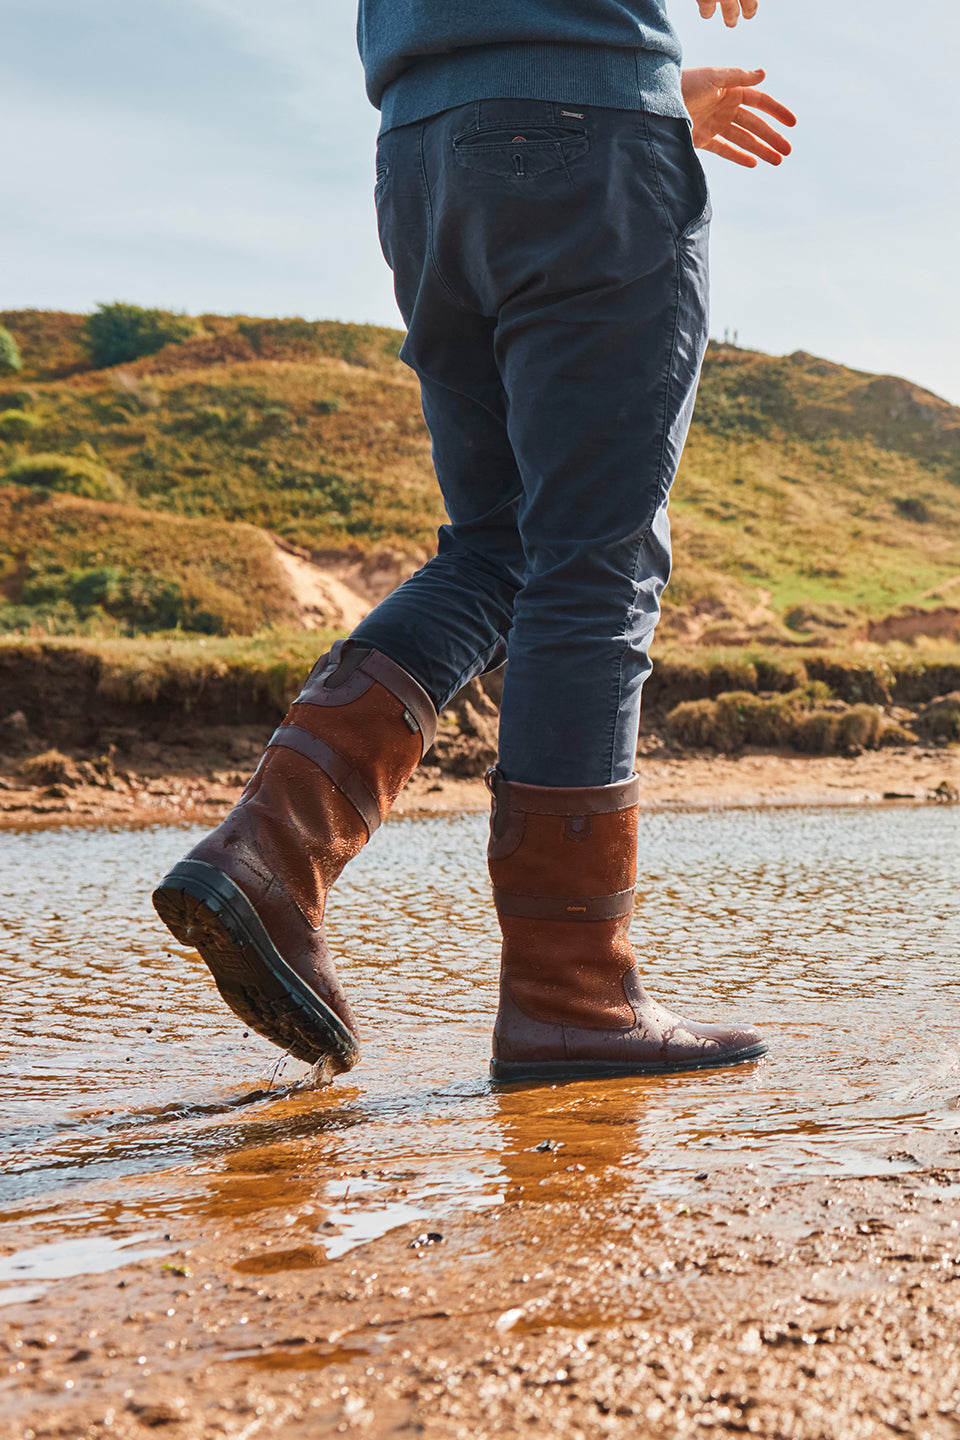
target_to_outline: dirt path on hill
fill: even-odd
[[[362,620],[372,607],[371,601],[349,585],[335,569],[322,567],[277,543],[276,557],[287,579],[291,593],[300,611],[300,621],[305,629],[339,629],[350,631]]]
[[[407,553],[384,547],[364,556],[333,553],[320,560],[313,559],[309,553],[266,532],[275,547],[277,559],[287,579],[291,594],[300,611],[300,619],[305,630],[328,629],[349,632],[384,598],[413,573],[426,558],[426,554]]]

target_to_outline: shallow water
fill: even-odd
[[[745,1017],[762,1025],[771,1054],[753,1065],[690,1075],[495,1089],[488,1081],[489,1034],[496,1003],[496,944],[484,864],[485,819],[477,815],[391,821],[349,870],[331,904],[331,940],[366,1037],[362,1066],[323,1091],[296,1088],[307,1071],[240,1026],[223,1006],[199,957],[173,943],[148,904],[153,882],[201,833],[178,828],[0,833],[0,1045],[0,1241],[10,1253],[0,1267],[0,1301],[50,1276],[93,1272],[186,1239],[209,1224],[245,1223],[257,1215],[316,1214],[317,1256],[332,1258],[395,1225],[504,1202],[566,1195],[632,1200],[687,1194],[722,1166],[749,1163],[765,1176],[883,1173],[921,1161],[923,1135],[957,1129],[960,1088],[958,981],[960,809],[768,810],[644,815],[642,822],[639,897],[633,932],[651,990],[695,1018]]]

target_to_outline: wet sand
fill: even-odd
[[[8,1307],[2,1347],[6,1371],[0,1398],[10,1440],[90,1436],[328,1436],[670,1436],[754,1434],[765,1437],[957,1436],[960,1421],[960,1238],[957,1227],[958,1162],[955,1142],[941,1164],[897,1177],[763,1184],[749,1170],[704,1177],[697,1200],[678,1206],[625,1205],[607,1185],[569,1178],[569,1152],[519,1154],[510,1198],[496,1211],[434,1223],[417,1221],[331,1262],[316,1241],[314,1217],[283,1184],[235,1191],[193,1244],[109,1274],[59,1286],[42,1307]],[[542,1128],[531,1122],[519,1138],[534,1141]],[[416,1247],[425,1231],[443,1239]]]
[[[483,1076],[494,997],[495,950],[481,878],[483,815],[401,819],[383,830],[341,889],[331,937],[368,1036],[363,1065],[326,1090],[309,1090],[302,1067],[275,1076],[271,1049],[215,1006],[203,966],[148,921],[149,877],[192,839],[184,830],[55,830],[3,838],[0,857],[7,1081],[0,1092],[0,1435],[16,1440],[161,1434],[193,1440],[323,1436],[550,1437],[743,1435],[821,1440],[960,1435],[960,1068],[955,1005],[957,809],[904,807],[651,814],[641,858],[643,896],[634,925],[653,987],[668,1001],[699,995],[712,1014],[750,1013],[771,1036],[770,1056],[735,1070],[594,1084],[492,1088]],[[423,857],[425,879],[412,880],[411,854]]]

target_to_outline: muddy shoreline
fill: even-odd
[[[960,789],[960,747],[870,751],[851,757],[799,756],[789,752],[745,751],[735,756],[718,756],[708,752],[676,754],[661,745],[638,759],[642,807],[650,809],[686,807],[796,805],[849,805],[883,803],[943,803]],[[12,763],[0,767],[0,829],[38,828],[51,825],[217,823],[236,801],[259,752],[258,728],[230,732],[218,747],[218,735],[200,753],[157,743],[134,746],[124,755],[108,755],[63,772],[61,779],[27,781]],[[482,778],[454,776],[429,763],[415,774],[394,809],[397,816],[486,810],[489,798]],[[101,774],[92,773],[91,764],[99,765]]]

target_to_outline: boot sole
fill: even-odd
[[[760,1057],[768,1052],[768,1045],[761,1043],[732,1053],[704,1060],[673,1065],[661,1063],[629,1064],[595,1061],[571,1062],[507,1062],[493,1059],[490,1066],[490,1077],[497,1083],[536,1080],[553,1081],[597,1077],[686,1073],[698,1070],[721,1068],[740,1064]]]
[[[164,924],[181,944],[196,949],[210,970],[223,1000],[246,1025],[299,1059],[311,1064],[326,1061],[325,1076],[349,1071],[361,1054],[354,1036],[336,1014],[281,957],[246,895],[222,871],[202,861],[182,861],[166,875],[152,896],[153,905]]]

